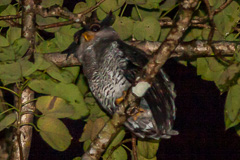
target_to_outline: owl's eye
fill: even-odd
[[[90,28],[91,31],[96,32],[100,30],[101,28],[102,27],[98,24],[93,24]]]

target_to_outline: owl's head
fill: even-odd
[[[73,54],[77,57],[79,57],[78,52],[80,48],[80,46],[84,47],[84,48],[95,43],[96,42],[102,39],[106,39],[111,38],[115,39],[119,38],[117,32],[110,26],[114,23],[115,19],[115,16],[114,16],[111,11],[106,17],[106,18],[101,21],[99,21],[95,18],[95,14],[89,18],[88,18],[84,24],[82,24],[83,28],[75,33],[74,36],[74,40],[72,44],[65,50],[61,53],[67,53],[68,55]]]

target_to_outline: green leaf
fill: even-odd
[[[147,0],[126,0],[126,3],[129,4],[134,4],[138,5],[145,4]]]
[[[17,118],[15,113],[12,113],[8,114],[8,115],[4,117],[5,118],[1,120],[0,123],[0,131],[1,131],[6,128],[12,124],[16,121],[16,117]]]
[[[76,157],[71,160],[81,160],[81,157]]]
[[[158,150],[159,145],[159,141],[139,140],[138,141],[137,145],[138,151],[138,153],[144,157],[144,158],[151,159],[155,157]]]
[[[88,119],[87,124],[85,124],[83,131],[83,132],[80,139],[79,138],[79,142],[83,142],[87,140],[91,139],[91,136],[93,128],[94,122],[92,120]]]
[[[107,16],[109,12],[105,12],[102,8],[98,8],[96,12],[97,14],[97,16],[99,20],[104,20],[102,19],[106,18],[106,16]],[[121,10],[121,8],[120,8],[112,13],[114,14],[112,15],[118,16],[120,14]]]
[[[1,80],[4,84],[5,85],[12,83],[16,83],[16,82],[20,81],[21,75],[21,68],[19,63],[15,62],[14,63],[8,64],[0,64],[0,78]]]
[[[240,85],[235,85],[231,87],[230,87],[227,97],[225,106],[227,115],[228,115],[229,119],[233,122],[234,122],[239,114],[240,106]]]
[[[15,59],[18,59],[22,57],[27,51],[30,45],[29,41],[25,38],[21,38],[16,40],[15,40],[12,46],[15,54]]]
[[[121,8],[125,2],[127,0],[105,0],[100,6],[101,10],[102,8],[105,13],[109,13],[110,11],[114,11],[113,12]],[[99,1],[101,0],[96,0]]]
[[[91,142],[90,138],[89,140],[86,140],[83,145],[83,150],[86,151],[89,147],[91,143]]]
[[[1,0],[0,2],[0,6],[5,5],[6,5],[10,4],[12,0]]]
[[[224,91],[228,90],[229,87],[237,83],[238,78],[239,80],[240,74],[240,65],[239,63],[235,63],[231,65],[221,74],[221,75],[218,80],[217,83],[216,83],[220,90]]]
[[[121,146],[119,147],[116,149],[115,149],[111,155],[108,155],[111,157],[105,157],[107,158],[103,157],[103,160],[109,160],[107,159],[112,160],[127,160],[128,158],[126,150]]]
[[[131,14],[131,17],[135,20],[141,20],[140,17],[141,14],[141,18],[145,19],[143,18],[148,17],[152,17],[156,19],[158,19],[160,16],[162,12],[161,13],[160,9],[150,9],[152,10],[141,8],[142,7],[138,7],[138,12],[136,8],[137,7],[133,7]]]
[[[201,78],[205,80],[211,81],[215,81],[216,84],[218,80],[222,73],[224,69],[224,67],[223,67],[217,62],[216,61],[214,58],[210,57],[211,58],[198,58],[197,61],[197,75],[201,75]],[[216,69],[214,68],[215,66],[216,68]]]
[[[48,70],[46,70],[49,75],[53,78],[59,80],[60,82],[69,83],[74,82],[72,81],[76,78],[72,75],[72,73],[68,71],[63,69],[59,69],[57,66],[53,65],[50,67],[46,69]]]
[[[35,53],[34,56],[34,61],[35,59],[34,66],[33,67],[38,69],[39,70],[44,70],[51,66],[52,64],[46,60],[43,56],[43,54],[37,53]]]
[[[67,128],[59,119],[52,117],[48,116],[44,116],[40,118],[39,118],[37,122],[37,125],[40,130],[40,134],[44,141],[48,143],[52,148],[59,151],[63,151],[67,149],[70,146],[72,137],[71,136],[68,129]]]
[[[194,28],[196,29],[191,29],[190,32],[187,33],[184,38],[184,41],[190,41],[198,39],[201,39],[202,37],[202,29],[200,29]]]
[[[12,5],[11,4],[9,5],[8,6],[5,10],[0,13],[0,16],[15,15],[16,15],[16,8]],[[0,26],[3,27],[7,27],[11,25],[9,24],[8,23],[4,21],[0,21]]]
[[[85,95],[89,89],[87,83],[87,82],[83,74],[80,74],[77,82],[77,85],[83,96],[84,95]]]
[[[141,156],[141,154],[138,154],[138,160],[157,160],[157,157],[154,157],[150,159],[144,158],[146,157]]]
[[[14,41],[20,38],[21,38],[21,28],[14,27],[10,27],[7,32],[7,38],[10,43],[10,44],[14,43]]]
[[[104,126],[105,124],[105,122],[103,118],[100,118],[96,119],[96,120],[93,124],[93,126],[91,134],[91,140],[93,141],[96,137],[97,135],[101,130]]]
[[[70,118],[74,119],[78,119],[88,115],[89,111],[84,101],[83,96],[76,85],[72,84],[60,83],[56,83],[54,82],[50,79],[46,80],[34,80],[29,82],[29,87],[33,90],[39,93],[48,94],[62,98],[67,101],[68,101],[70,105],[72,105],[75,111],[75,112]]]
[[[163,42],[166,38],[170,30],[170,28],[163,28],[162,27],[161,32],[159,39],[160,42]]]
[[[232,127],[237,126],[240,122],[240,116],[239,114],[235,121],[232,122],[230,119],[226,110],[226,106],[224,110],[224,114],[225,128],[226,130]]]
[[[157,41],[160,35],[161,28],[159,23],[156,18],[151,17],[147,17],[141,22],[136,22],[134,26],[133,32],[136,39],[139,40],[140,40]]]
[[[75,114],[69,118],[76,119],[78,119],[88,115],[89,111],[84,101],[83,96],[76,85],[72,84],[59,83],[54,87],[56,88],[52,88],[51,93],[51,95],[60,97],[68,101],[69,101],[70,105],[72,105],[73,106],[75,110]]]
[[[89,8],[87,4],[88,3],[83,2],[79,2],[74,6],[73,13],[79,13],[83,11],[84,11]]]
[[[60,28],[58,32],[55,32],[55,37],[54,41],[60,50],[62,50],[67,49],[72,42],[73,42],[73,38],[74,34],[79,30],[75,28],[71,28],[71,27],[69,24],[68,26],[64,26]]]
[[[5,37],[0,35],[0,47],[4,47],[9,46],[9,42],[8,41]]]
[[[56,41],[56,40],[54,37],[53,39],[41,42],[36,48],[36,52],[41,53],[45,53],[58,52],[62,50],[57,46]]]
[[[57,84],[58,83],[53,82],[51,79],[45,80],[39,80],[35,79],[37,80],[33,80],[29,82],[28,86],[33,90],[39,93],[47,94],[51,94],[52,90],[54,89]]]
[[[212,5],[213,9],[217,9],[219,7],[224,3],[225,3],[225,0],[209,0],[209,3],[211,7]]]
[[[90,116],[87,118],[89,119],[93,121],[94,121],[99,118],[104,118],[106,122],[109,118],[106,114],[106,113],[102,111],[102,110],[99,106],[97,102],[95,100],[92,95],[89,94],[87,95],[86,96],[85,100],[84,100],[90,112]]]
[[[71,67],[67,67],[61,68],[65,71],[71,73],[71,74],[73,77],[72,81],[75,82],[78,77],[78,76],[80,72],[80,66],[73,66]]]
[[[214,31],[213,40],[219,41],[220,40],[225,40],[224,36],[218,31],[216,30]],[[208,40],[209,32],[210,34],[210,29],[206,28],[205,27],[202,31],[202,39],[204,40]]]
[[[122,40],[128,39],[130,36],[131,38],[131,36],[133,32],[134,21],[129,18],[125,17],[117,17],[114,24],[113,23],[113,28],[117,31],[119,35]]]
[[[39,111],[42,112],[43,115],[45,115],[57,118],[63,118],[72,116],[74,114],[74,110],[72,106],[70,105],[64,100],[60,98],[53,96],[41,96],[43,97],[39,97],[36,103],[36,106]]]
[[[229,34],[231,30],[237,23],[240,19],[239,15],[240,13],[239,4],[237,2],[233,1],[224,9],[216,15],[214,17],[214,22],[218,30],[221,34],[225,35],[225,36]]]
[[[165,0],[167,1],[163,1],[165,2],[161,4],[160,7],[161,10],[167,11],[174,7],[176,4],[177,0]]]
[[[147,0],[145,4],[140,4],[139,6],[143,7],[141,8],[152,9],[158,9],[159,7],[159,3],[163,0]]]
[[[0,5],[0,13],[4,11],[8,6],[9,5]]]
[[[214,72],[223,71],[225,68],[225,66],[218,61],[215,57],[210,57],[206,58],[206,59],[208,63],[209,69]]]
[[[49,7],[54,6],[52,5],[57,5],[62,6],[63,4],[63,0],[42,0],[42,1],[41,5],[46,8]]]
[[[87,4],[87,6],[89,6],[90,7],[95,5],[96,4],[96,0],[85,0]]]
[[[17,61],[19,64],[20,64],[22,73],[21,75],[24,77],[26,77],[33,73],[33,72],[37,70],[37,67],[34,67],[34,64],[32,62],[28,61],[28,59],[26,58],[24,58]]]

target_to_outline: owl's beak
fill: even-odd
[[[83,38],[84,36],[84,38],[87,42],[91,41],[94,37],[93,33],[92,35],[91,32],[87,31],[83,33],[82,36]]]

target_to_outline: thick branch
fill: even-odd
[[[16,92],[20,93],[21,97],[19,98],[16,97],[17,101],[15,104],[19,109],[17,123],[17,128],[15,134],[14,132],[13,146],[11,158],[11,160],[28,160],[31,145],[32,135],[32,126],[22,126],[22,124],[28,124],[33,122],[33,113],[35,109],[34,103],[30,103],[23,105],[24,103],[33,99],[34,97],[34,92],[28,88],[22,89],[20,86],[16,87]],[[34,0],[23,0],[22,23],[23,27],[22,30],[22,37],[25,37],[30,43],[30,47],[28,51],[25,55],[26,56],[30,55],[30,61],[31,59],[34,51],[35,41],[35,32],[36,30],[35,25],[36,27],[35,21],[36,17],[34,9],[36,5]],[[27,114],[22,114],[24,113],[29,113]]]
[[[170,58],[178,58],[183,60],[194,59],[200,57],[213,57],[215,56],[212,51],[211,47],[207,44],[207,41],[203,41],[197,40],[198,41],[184,42],[180,43],[175,50],[171,55]],[[52,62],[58,66],[60,67],[64,67],[77,65],[81,65],[78,61],[73,55],[66,59],[67,55],[68,54],[62,54],[58,52],[59,53],[52,53],[44,54],[45,59]],[[212,45],[215,51],[216,51],[222,55],[220,56],[233,56],[236,51],[236,48],[240,48],[240,43],[238,42],[213,42]],[[134,46],[142,50],[148,54],[151,55],[158,49],[161,44],[160,42],[153,42],[143,41],[145,42],[139,41],[133,41],[129,42],[125,42],[130,45]]]

